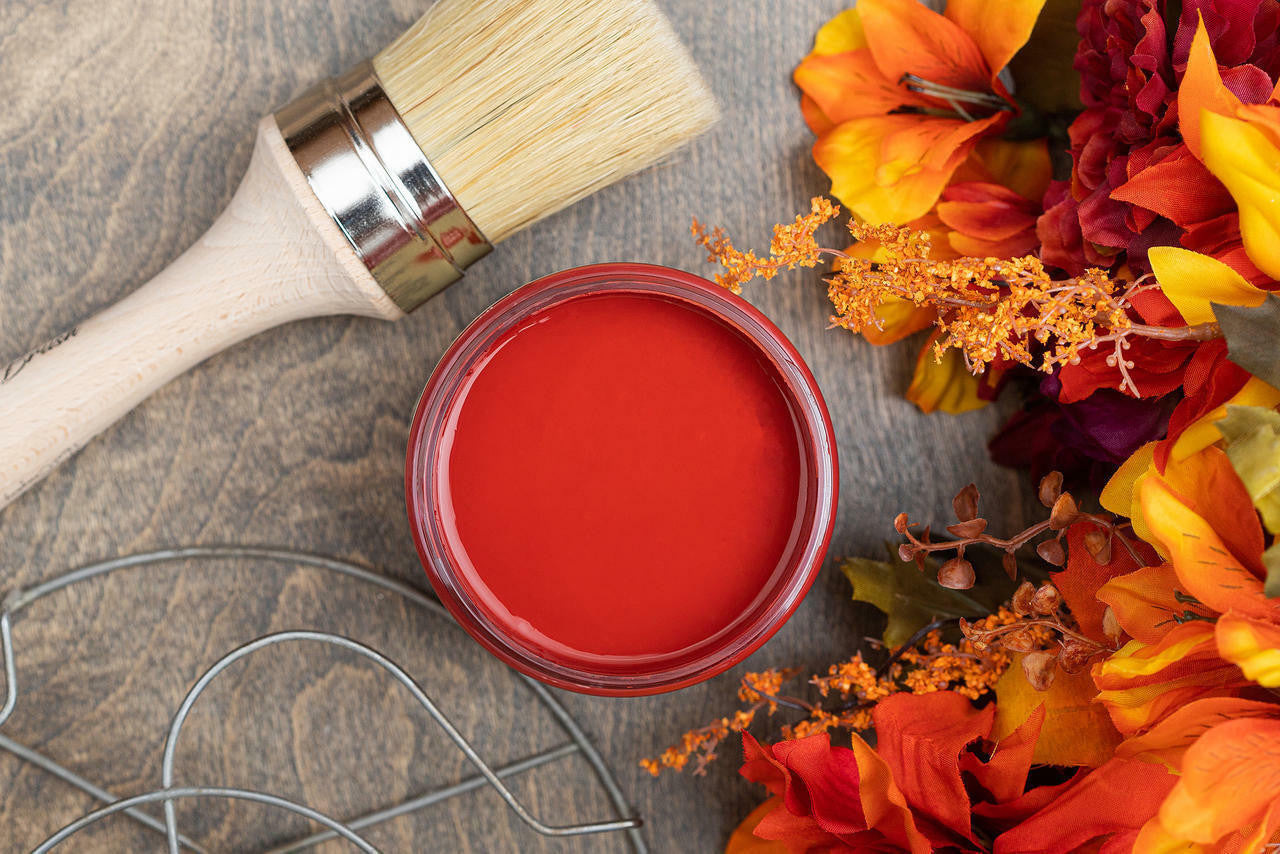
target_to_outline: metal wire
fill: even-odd
[[[288,810],[324,825],[326,830],[273,849],[269,854],[300,851],[341,836],[362,850],[375,851],[354,832],[485,786],[493,788],[519,818],[540,834],[557,837],[623,831],[636,854],[648,854],[635,817],[563,826],[548,825],[530,813],[504,784],[501,779],[577,753],[587,760],[616,810],[624,815],[632,811],[605,761],[571,715],[545,686],[522,674],[513,672],[540,700],[573,742],[496,769],[485,763],[447,717],[404,670],[377,651],[345,637],[322,632],[299,630],[272,634],[253,640],[219,659],[193,685],[173,719],[165,747],[161,790],[121,800],[43,755],[0,734],[0,747],[92,796],[107,805],[64,827],[35,850],[42,853],[106,816],[121,813],[166,836],[171,854],[183,848],[201,854],[203,849],[178,833],[174,800],[213,797],[246,799]],[[271,794],[238,788],[172,787],[173,759],[182,726],[202,691],[233,663],[269,646],[292,641],[316,642],[342,648],[372,661],[402,684],[478,770],[475,776],[346,822],[338,822],[308,807]],[[258,559],[327,570],[388,590],[436,615],[451,620],[446,610],[426,593],[400,581],[340,559],[277,548],[228,546],[202,546],[159,550],[89,564],[28,589],[15,591],[5,597],[0,615],[0,654],[4,662],[6,693],[0,712],[0,727],[8,721],[17,706],[19,694],[12,629],[14,615],[41,598],[78,583],[123,569],[191,559]],[[165,816],[163,822],[137,807],[160,802]]]

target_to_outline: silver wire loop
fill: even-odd
[[[638,830],[640,819],[624,818],[566,826],[548,825],[529,812],[501,780],[553,761],[579,754],[590,764],[614,807],[623,815],[631,811],[608,766],[578,725],[544,685],[511,670],[533,692],[573,741],[495,769],[486,763],[444,713],[406,671],[374,649],[339,635],[305,629],[269,634],[244,644],[213,663],[188,691],[171,724],[162,761],[162,789],[122,799],[84,779],[40,753],[0,734],[0,748],[34,765],[106,804],[64,827],[34,850],[41,854],[110,815],[123,814],[166,837],[171,854],[183,849],[200,854],[205,850],[178,831],[174,801],[197,798],[227,798],[249,800],[287,810],[317,822],[326,829],[270,850],[269,854],[303,851],[328,840],[343,838],[361,851],[376,852],[356,831],[482,787],[492,787],[516,815],[532,829],[549,837],[623,831],[637,854],[648,854]],[[345,822],[333,819],[309,807],[269,793],[229,787],[173,787],[173,767],[177,741],[187,717],[204,690],[232,664],[263,649],[286,642],[313,642],[339,647],[373,662],[403,685],[480,773],[456,783]],[[13,715],[19,696],[12,628],[14,616],[36,600],[76,584],[120,570],[190,559],[224,560],[249,558],[327,570],[390,591],[436,615],[451,620],[446,610],[429,595],[400,581],[343,560],[284,549],[257,547],[210,546],[159,550],[93,563],[5,597],[0,614],[0,654],[5,662],[5,703],[0,709],[0,728]],[[163,821],[138,807],[160,802],[164,813]]]

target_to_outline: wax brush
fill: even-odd
[[[246,176],[227,208],[201,239],[161,273],[123,300],[0,369],[0,506],[6,504],[170,379],[236,342],[288,320],[345,313],[397,320],[452,283],[494,244],[578,199],[661,158],[715,121],[716,104],[668,22],[651,0],[442,0],[370,62],[314,87],[260,123]]]

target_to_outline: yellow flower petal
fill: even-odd
[[[1240,666],[1246,677],[1265,687],[1272,688],[1280,686],[1280,626],[1269,622],[1226,614],[1219,619],[1216,629],[1218,649],[1223,658]]]
[[[992,125],[992,118],[966,124],[947,119],[902,114],[852,119],[839,125],[818,139],[813,148],[814,159],[832,181],[831,193],[861,220],[874,224],[910,222],[924,215],[933,207],[956,168],[976,143],[976,136]]]
[[[1153,464],[1154,449],[1156,444],[1154,441],[1144,445],[1136,451],[1120,466],[1101,492],[1100,501],[1103,508],[1116,515],[1134,518],[1137,481],[1149,471]]]
[[[848,52],[867,47],[867,41],[857,9],[851,8],[840,13],[821,27],[816,35],[812,53],[819,55],[828,55]]]
[[[1274,278],[1280,279],[1280,152],[1263,131],[1241,120],[1224,116],[1204,110],[1200,122],[1202,155],[1206,166],[1227,188],[1238,205],[1244,247],[1251,260],[1263,271]]]
[[[1046,0],[1002,0],[995,2],[988,0],[948,0],[944,14],[969,34],[977,44],[993,76],[1005,67],[1030,36]]]
[[[1163,292],[1178,310],[1188,325],[1215,322],[1211,303],[1255,307],[1262,303],[1267,294],[1248,282],[1231,267],[1214,258],[1175,246],[1159,246],[1148,249],[1148,258]]]
[[[1280,406],[1280,391],[1256,377],[1251,377],[1237,394],[1215,409],[1195,421],[1179,436],[1170,452],[1171,461],[1183,460],[1224,438],[1214,423],[1226,417],[1228,406],[1261,406],[1269,408]]]
[[[950,349],[944,352],[941,362],[936,361],[931,339],[922,349],[918,357],[912,381],[905,396],[927,414],[939,410],[952,414],[958,414],[985,406],[989,402],[977,396],[982,380],[968,371],[962,355],[958,350]]]

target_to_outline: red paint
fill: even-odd
[[[824,485],[816,484],[812,428],[789,380],[762,344],[718,314],[675,293],[614,289],[572,295],[511,318],[477,347],[444,396],[429,385],[415,425],[415,446],[428,398],[438,397],[430,452],[415,478],[414,447],[410,455],[411,518],[419,498],[433,536],[423,561],[444,567],[449,577],[432,576],[445,601],[482,642],[519,667],[530,654],[554,670],[605,675],[610,693],[627,692],[625,681],[705,659],[718,647],[741,657],[741,634],[756,625],[780,591],[790,589],[786,612],[795,607],[796,572],[804,590],[817,563],[796,566],[797,553],[814,540],[814,511]],[[750,641],[757,645],[787,616],[774,613],[767,633]],[[565,677],[534,670],[535,674],[563,684]],[[819,536],[818,558],[830,525]],[[715,302],[735,298],[711,292]]]
[[[577,297],[534,315],[498,342],[455,405],[450,425],[453,436],[437,469],[437,499],[455,561],[474,596],[525,641],[559,657],[670,655],[714,635],[743,613],[785,559],[802,498],[800,441],[789,404],[773,370],[753,344],[704,311],[662,296],[617,293]]]

